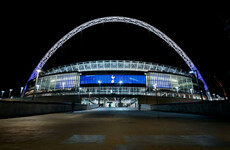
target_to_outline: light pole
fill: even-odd
[[[175,87],[177,92],[178,94],[178,87]]]
[[[93,93],[89,92],[89,98],[90,100],[90,95]]]
[[[9,98],[11,98],[11,93],[13,90],[14,89],[9,89],[10,93],[9,91]]]
[[[193,89],[192,88],[190,90],[192,96],[193,92]]]
[[[101,85],[102,81],[98,80],[99,88],[99,97],[98,104],[100,108],[100,99],[101,89]]]
[[[1,93],[1,100],[3,96],[3,95],[5,92],[6,91],[1,91],[2,95]]]
[[[157,88],[155,87],[157,87],[157,83],[154,83],[153,85],[154,87],[156,100],[157,104],[158,104],[157,92]]]
[[[81,91],[81,87],[79,85],[78,90],[78,95],[79,103],[81,103],[80,96]]]
[[[121,94],[122,93],[121,86],[123,82],[124,81],[119,81],[119,94]]]
[[[20,94],[21,97],[22,95],[22,94],[24,87],[21,87]]]
[[[35,96],[36,90],[37,82],[39,74],[41,71],[39,68],[37,71],[36,69],[37,73],[37,74],[34,87],[34,92],[32,98],[33,101]]]
[[[62,82],[62,87],[64,91],[65,82]]]
[[[200,94],[201,98],[202,102],[203,101],[203,97],[201,92],[200,83],[199,83],[197,70],[192,70],[188,72],[190,73],[194,73],[195,71],[195,75],[198,86],[198,90]]]
[[[179,87],[174,87],[176,88],[177,96],[178,98],[179,96],[178,91]]]

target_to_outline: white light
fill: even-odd
[[[193,89],[190,89],[191,94],[193,94],[192,91],[193,93]]]
[[[157,83],[155,83],[153,84],[154,88],[155,90],[157,86]]]
[[[124,83],[122,82],[124,81],[119,81],[120,84]]]
[[[36,70],[38,73],[42,71],[39,69]]]
[[[41,85],[36,85],[36,89],[38,92],[38,90],[40,86]]]
[[[4,91],[0,91],[2,92],[1,97],[2,98],[4,93],[6,92]]]
[[[20,94],[23,92],[24,87],[21,87]]]
[[[66,82],[62,82],[63,89],[64,89],[65,83]]]
[[[99,80],[98,79],[98,83],[101,84],[103,82]]]
[[[178,87],[175,87],[177,91],[178,94]]]

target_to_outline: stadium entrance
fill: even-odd
[[[91,97],[85,98],[87,97],[83,98],[82,97],[81,104],[93,105],[91,104],[100,104],[100,107],[124,107],[137,108],[138,106],[138,99],[134,97],[133,98],[131,97],[103,97],[97,98],[99,97]]]

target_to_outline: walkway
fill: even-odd
[[[230,149],[230,122],[228,122],[205,116],[185,114],[151,111],[138,111],[134,109],[122,108],[99,108],[94,110],[82,111],[76,111],[72,113],[60,113],[25,117],[6,119],[0,119],[0,149],[3,150],[28,150],[41,150],[51,149],[60,150],[77,149],[82,150],[86,149],[121,150],[140,150],[144,149],[171,150],[180,150],[200,149],[204,150],[221,149]]]

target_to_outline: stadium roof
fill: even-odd
[[[150,71],[157,72],[162,72],[175,74],[184,75],[188,76],[188,72],[185,71],[179,68],[174,67],[162,64],[153,63],[149,62],[138,61],[126,60],[100,60],[96,61],[91,61],[75,63],[66,65],[60,66],[43,71],[40,75],[44,76],[47,75],[61,73],[72,72],[76,72],[95,71],[133,71],[152,72]]]

